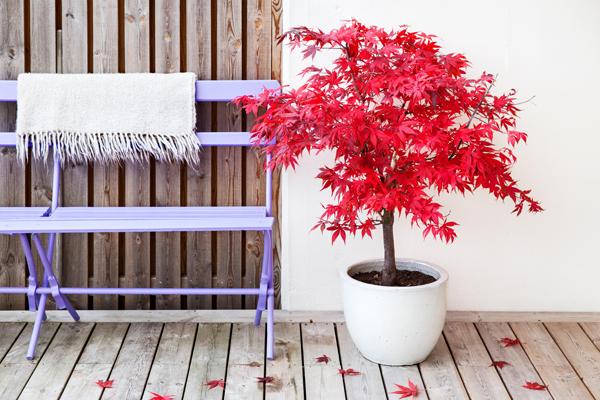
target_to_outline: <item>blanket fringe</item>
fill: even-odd
[[[20,161],[25,162],[28,157],[28,148],[31,144],[31,154],[33,158],[46,160],[51,152],[58,155],[63,162],[78,164],[93,162],[110,163],[125,161],[138,162],[147,162],[152,158],[162,162],[185,162],[193,166],[198,164],[201,145],[195,133],[177,135],[112,132],[108,133],[87,133],[63,131],[49,131],[45,132],[36,132],[18,133],[17,138],[17,154]]]

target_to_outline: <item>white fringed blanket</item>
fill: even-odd
[[[28,156],[27,146],[32,145],[32,157],[45,159],[50,151],[55,151],[65,162],[82,163],[93,161],[107,162],[124,161],[146,161],[151,156],[162,161],[185,161],[194,164],[198,160],[200,144],[195,133],[196,114],[195,109],[195,73],[178,73],[174,74],[22,74],[18,76],[17,129],[17,149],[19,157],[23,162]]]

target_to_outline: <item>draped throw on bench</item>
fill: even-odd
[[[200,144],[195,132],[196,117],[195,106],[195,88],[196,76],[192,73],[170,74],[20,74],[18,78],[17,132],[17,151],[20,160],[24,162],[28,156],[27,148],[31,144],[33,158],[46,159],[50,150],[56,152],[63,161],[72,163],[132,161],[147,161],[150,155],[161,161],[184,161],[194,164],[198,161]]]

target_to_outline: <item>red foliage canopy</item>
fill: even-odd
[[[444,54],[432,35],[410,31],[405,27],[389,31],[353,20],[328,33],[299,26],[282,35],[281,40],[288,40],[292,48],[300,48],[306,59],[323,50],[340,52],[330,68],[310,66],[301,73],[306,82],[296,89],[266,91],[256,97],[242,96],[235,101],[248,112],[256,114],[263,109],[252,129],[255,142],[277,141],[266,149],[272,157],[271,166],[295,167],[300,155],[306,151],[333,150],[335,157],[334,165],[321,167],[318,177],[333,194],[334,201],[326,206],[317,227],[333,231],[333,239],[346,237],[346,233],[368,235],[381,220],[384,210],[408,217],[412,223],[423,228],[423,232],[450,242],[455,238],[455,222],[448,219],[434,195],[444,192],[471,192],[479,187],[485,189],[498,199],[510,199],[515,205],[514,212],[519,215],[525,208],[532,212],[542,211],[540,204],[530,197],[530,191],[519,188],[510,171],[516,159],[511,148],[528,138],[526,134],[515,129],[515,119],[519,110],[515,103],[515,90],[505,94],[493,94],[494,77],[486,73],[474,79],[465,76],[469,61],[461,54]],[[505,145],[498,144],[498,136],[504,136]]]

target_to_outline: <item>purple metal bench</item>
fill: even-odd
[[[267,358],[272,359],[274,355],[273,318],[274,302],[272,246],[272,176],[270,171],[266,171],[266,203],[264,207],[64,207],[58,205],[61,167],[60,161],[55,158],[53,168],[52,202],[50,207],[0,207],[0,234],[18,235],[25,255],[29,273],[28,287],[0,287],[0,294],[27,294],[29,310],[37,312],[27,355],[27,359],[32,359],[42,323],[46,318],[45,309],[48,296],[54,297],[58,309],[66,309],[76,322],[80,317],[67,298],[67,294],[162,295],[258,295],[255,325],[260,324],[262,311],[267,309]],[[54,273],[52,263],[56,234],[67,233],[116,232],[175,232],[180,231],[261,231],[264,235],[264,249],[260,284],[259,288],[105,288],[61,287]],[[256,95],[266,88],[278,88],[280,83],[271,80],[255,81],[196,81],[196,100],[204,102],[219,101],[229,101],[240,95]],[[250,135],[246,132],[197,132],[202,146],[250,146]],[[17,81],[0,81],[0,102],[15,102],[17,98]],[[0,146],[16,146],[16,137],[14,132],[0,132]],[[38,282],[31,244],[36,248],[43,267],[43,281]],[[44,234],[48,235],[48,247],[44,247],[39,237]]]

